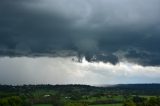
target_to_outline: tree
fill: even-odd
[[[9,106],[8,100],[6,99],[0,99],[0,106]]]
[[[131,100],[126,100],[123,105],[124,106],[136,106],[136,104]]]
[[[16,96],[11,96],[13,97],[9,97],[1,99],[0,100],[0,106],[22,106],[22,101],[20,97]]]
[[[133,98],[133,102],[137,105],[135,106],[146,106],[147,104],[147,98],[136,96],[134,96]]]
[[[21,98],[17,96],[13,96],[9,98],[8,97],[8,102],[10,105],[11,106],[21,106],[22,102]]]
[[[69,102],[64,105],[65,106],[88,106],[88,104],[86,103],[77,103]]]
[[[62,100],[61,101],[61,96],[58,94],[57,94],[53,96],[52,99],[52,105],[55,106],[64,106],[64,104]]]
[[[160,98],[159,97],[155,98],[157,97],[151,97],[148,102],[147,105],[148,106],[160,106]]]

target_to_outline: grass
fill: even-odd
[[[53,106],[50,104],[34,104],[36,105],[32,105],[35,106]]]
[[[52,90],[46,90],[48,91],[44,90],[37,90],[33,92],[32,93],[34,97],[40,97],[46,95],[54,95],[56,92]]]
[[[122,104],[100,104],[98,105],[89,105],[92,106],[122,106]],[[37,105],[32,105],[35,106],[53,106],[50,104],[35,104]]]
[[[120,104],[102,104],[92,105],[88,105],[91,106],[122,106],[122,104],[118,103]],[[53,106],[50,104],[34,104],[36,105],[32,105],[35,106]]]
[[[91,97],[87,99],[84,100],[88,102],[93,102],[98,100],[101,101],[110,100],[123,101],[124,99],[124,97],[120,95],[118,96],[108,97],[104,96],[98,97]]]
[[[89,105],[92,106],[122,106],[122,104],[99,104],[97,105]]]

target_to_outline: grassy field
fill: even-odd
[[[122,104],[101,104],[99,105],[89,105],[92,106],[122,106]],[[35,104],[37,105],[32,105],[35,106],[53,106],[50,104]]]
[[[37,105],[32,105],[35,106],[53,106],[50,104],[35,104]]]
[[[85,100],[85,101],[89,102],[93,102],[99,100],[103,100],[101,101],[106,100],[112,100],[123,101],[124,99],[125,98],[121,95],[117,96],[115,96],[111,97],[113,98],[104,96],[98,97],[91,97]]]
[[[122,104],[100,104],[98,105],[89,105],[92,106],[122,106]]]
[[[40,97],[46,95],[54,95],[56,92],[52,90],[46,90],[48,91],[44,90],[37,90],[33,92],[32,93],[34,97]]]

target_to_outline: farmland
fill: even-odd
[[[129,106],[145,106],[147,105],[145,104],[150,104],[152,103],[152,105],[148,105],[146,106],[157,106],[157,103],[160,103],[160,84],[148,84],[134,85],[130,84],[132,85],[119,85],[112,87],[98,87],[86,85],[28,85],[18,86],[4,85],[0,85],[0,106],[52,106],[124,106],[122,105]],[[154,102],[156,104],[154,105],[153,104]]]

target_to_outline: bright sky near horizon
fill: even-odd
[[[50,58],[46,57],[34,58],[21,57],[13,58],[3,57],[5,58],[0,58],[0,83],[3,84],[13,84],[17,85],[22,84],[87,84],[91,85],[106,84],[117,84],[122,83],[120,84],[135,83],[159,83],[160,81],[160,71],[160,67],[155,67],[151,66],[145,67],[137,64],[131,63],[126,62],[128,61],[121,62],[115,65],[108,63],[99,62],[99,63],[95,62],[93,63],[86,61],[84,57],[81,63],[72,61],[73,57],[63,58],[58,57],[56,58]]]

